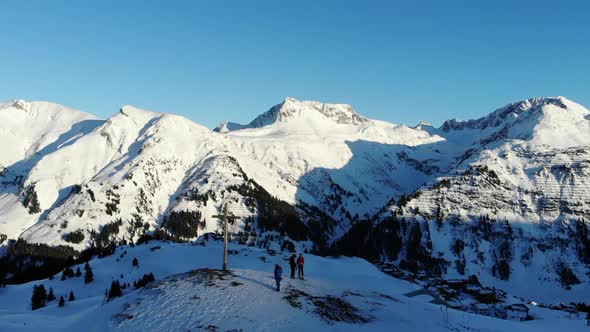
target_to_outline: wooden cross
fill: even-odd
[[[228,203],[224,204],[223,213],[222,215],[214,215],[211,217],[216,218],[223,220],[224,238],[223,264],[222,267],[223,272],[227,272],[227,263],[228,241],[228,221],[229,219],[234,220],[239,219],[242,217],[231,215],[229,214],[227,210],[227,204]]]

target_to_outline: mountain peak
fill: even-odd
[[[283,100],[283,104],[286,103],[300,103],[300,101],[295,98],[291,97],[285,97],[284,102]]]
[[[30,109],[30,104],[24,100],[20,99],[16,99],[18,100],[14,100],[11,106],[17,109],[24,110],[26,111]]]
[[[433,126],[430,122],[423,120],[419,122],[418,125],[415,126],[414,129],[421,129],[428,128],[432,128]]]
[[[347,104],[336,104],[324,103],[316,101],[300,101],[291,97],[287,97],[281,104],[274,106],[278,108],[278,121],[292,117],[305,112],[318,112],[324,116],[340,124],[351,124],[356,125],[361,124],[367,121],[367,119],[357,113],[351,105]]]
[[[159,115],[161,114],[150,111],[141,109],[131,105],[125,105],[120,109],[119,113],[124,116],[139,119],[152,118]]]
[[[334,122],[338,124],[351,125],[361,125],[369,120],[357,113],[351,105],[347,104],[336,104],[324,103],[317,101],[301,101],[292,97],[286,97],[281,103],[272,107],[266,112],[257,117],[247,125],[243,125],[231,122],[225,122],[220,124],[214,131],[221,132],[227,132],[235,130],[250,128],[258,128],[277,123],[285,123],[303,117],[312,117],[317,116]]]
[[[445,131],[468,129],[485,129],[491,127],[497,127],[503,124],[510,119],[518,118],[521,114],[536,110],[540,110],[547,105],[551,105],[563,109],[569,109],[571,105],[576,105],[576,104],[564,97],[558,96],[560,97],[536,97],[509,104],[496,110],[487,116],[474,120],[462,121],[454,119],[445,121],[441,128]]]
[[[13,108],[17,110],[28,112],[31,111],[32,105],[32,104],[37,103],[37,104],[42,102],[31,102],[21,99],[15,99],[0,105],[0,109],[4,109]]]
[[[29,101],[22,99],[15,99],[4,103],[0,103],[0,108],[6,117],[11,117],[15,116],[22,117],[30,117],[48,120],[53,121],[59,121],[60,118],[73,119],[97,119],[94,115],[57,103],[46,101]]]
[[[243,129],[248,127],[237,123],[226,121],[219,124],[218,125],[213,131],[221,133],[226,133],[228,132]]]

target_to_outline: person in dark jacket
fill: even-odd
[[[276,263],[274,271],[274,275],[276,283],[276,290],[279,291],[280,291],[280,282],[282,279],[282,267]]]
[[[291,279],[295,279],[295,275],[297,266],[296,261],[297,258],[295,254],[292,254],[289,260],[289,264],[291,269]]]
[[[299,257],[297,258],[298,276],[300,279],[304,279],[304,274],[303,270],[304,264],[304,259],[302,254],[299,254]]]

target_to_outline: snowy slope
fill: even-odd
[[[127,107],[106,121],[55,104],[18,101],[1,105],[0,132],[12,148],[0,152],[0,233],[12,239],[19,237],[29,242],[71,246],[79,250],[98,244],[136,242],[142,235],[164,229],[169,236],[174,223],[198,222],[181,239],[192,240],[203,234],[220,230],[217,216],[226,202],[240,219],[230,227],[234,241],[261,247],[342,250],[353,247],[356,255],[394,262],[416,272],[425,272],[450,278],[474,275],[501,288],[512,287],[524,296],[535,295],[535,287],[546,284],[555,291],[549,296],[565,300],[588,284],[590,206],[590,110],[562,97],[529,99],[500,108],[484,118],[462,122],[451,119],[437,129],[425,122],[413,128],[365,118],[348,105],[286,99],[246,125],[227,123],[212,131],[182,117]],[[368,220],[374,223],[371,234],[359,232],[356,226]],[[387,224],[393,214],[408,224]],[[528,275],[537,275],[538,282],[525,287]],[[481,225],[482,215],[495,222],[493,226]],[[451,249],[462,238],[461,251]],[[328,248],[342,238],[347,243]]]
[[[88,144],[105,146],[107,158],[101,158],[87,168],[94,169],[94,174],[88,178],[78,180],[84,184],[78,192],[70,196],[61,204],[50,211],[42,223],[37,224],[23,234],[24,238],[36,242],[45,242],[56,244],[63,242],[60,236],[49,229],[64,224],[63,230],[93,229],[116,220],[142,220],[153,226],[157,225],[188,171],[199,161],[212,154],[223,153],[224,149],[223,139],[216,141],[210,137],[217,135],[204,128],[178,116],[158,114],[126,107],[120,113],[109,121],[109,128],[97,132],[92,142],[81,142],[76,148],[81,150],[88,149]],[[95,141],[102,138],[102,142]]]
[[[36,220],[36,216],[30,216],[20,202],[20,188],[24,180],[41,159],[62,149],[75,142],[98,126],[103,122],[92,115],[68,108],[64,106],[47,102],[27,102],[23,100],[17,100],[0,105],[0,140],[2,144],[2,151],[0,155],[0,173],[2,177],[2,190],[0,194],[0,233],[7,235],[11,238],[15,238]],[[56,174],[52,168],[49,183],[40,183],[39,187],[47,187],[50,191],[49,195],[54,195],[51,183]]]
[[[16,207],[21,214],[5,222],[6,227],[0,231],[14,237],[26,226],[33,226],[22,235],[27,241],[66,245],[63,235],[79,229],[90,231],[117,220],[139,220],[153,229],[172,211],[198,210],[205,220],[205,231],[214,231],[216,222],[211,217],[227,199],[224,188],[238,184],[227,180],[231,176],[222,160],[231,156],[234,166],[274,196],[291,204],[302,202],[316,206],[335,219],[344,219],[349,224],[355,215],[366,216],[373,214],[393,196],[415,189],[416,179],[426,178],[424,174],[398,159],[396,154],[403,148],[442,139],[424,131],[367,119],[355,113],[349,105],[333,105],[314,102],[301,102],[289,98],[252,122],[249,129],[223,135],[212,132],[183,118],[140,110],[127,105],[116,115],[68,145],[40,157],[22,176],[11,170],[5,174],[5,216],[15,216],[7,209]],[[189,204],[183,198],[189,189],[194,193],[213,193],[211,204]],[[346,195],[345,201],[333,202],[333,188]],[[240,203],[237,207],[245,217],[256,212]],[[206,178],[196,179],[195,172],[207,172]],[[38,203],[38,209],[30,208],[33,195]],[[131,234],[122,234],[119,239],[132,239]],[[25,208],[16,204],[16,192]],[[83,248],[86,241],[73,247]],[[399,177],[402,172],[409,176]],[[346,166],[346,173],[340,170]]]
[[[436,258],[435,270],[449,277],[476,275],[487,282],[522,296],[538,293],[538,289],[544,289],[543,299],[549,301],[583,300],[587,293],[590,258],[590,243],[588,235],[590,210],[590,111],[564,98],[532,99],[509,105],[481,119],[464,122],[448,121],[439,129],[431,130],[452,142],[472,138],[472,143],[468,150],[457,156],[452,167],[406,198],[397,200],[382,212],[380,218],[389,220],[392,213],[399,219],[421,222],[422,246],[428,257]],[[416,260],[402,250],[389,255],[388,259],[399,262]],[[433,269],[423,264],[420,269]],[[443,151],[446,143],[436,149]]]
[[[71,141],[84,134],[100,123],[94,116],[60,105],[47,102],[29,102],[22,100],[17,100],[0,105],[0,138],[4,144],[0,158],[0,166],[7,167],[19,161],[33,158],[36,153],[44,154],[48,151],[54,151]]]
[[[276,106],[239,130],[226,134],[239,144],[236,158],[241,161],[251,158],[264,164],[265,168],[249,167],[248,163],[241,164],[244,170],[266,188],[288,202],[304,201],[318,206],[337,219],[344,218],[347,212],[351,215],[372,215],[393,196],[415,189],[417,183],[426,177],[423,173],[399,159],[398,153],[408,147],[437,142],[443,138],[417,129],[364,118],[356,113],[350,105],[334,104],[334,105],[288,99]],[[330,199],[335,190],[346,196],[344,202],[335,202]]]
[[[580,315],[544,309],[529,304],[532,321],[524,322],[505,320],[442,308],[432,302],[433,298],[426,294],[415,296],[422,289],[419,285],[387,276],[367,262],[357,258],[324,258],[306,255],[307,280],[290,279],[284,272],[281,292],[276,292],[272,275],[274,264],[282,264],[286,271],[288,253],[273,253],[249,247],[231,246],[235,253],[230,256],[231,275],[223,275],[215,270],[206,270],[219,266],[220,243],[210,242],[204,245],[152,243],[135,247],[121,247],[113,256],[88,262],[94,273],[94,282],[85,285],[82,277],[69,278],[63,281],[58,274],[51,280],[44,280],[0,289],[0,330],[21,331],[143,331],[185,330],[198,331],[222,330],[269,331],[281,330],[352,331],[418,330],[423,331],[460,330],[511,331],[577,331],[585,324]],[[66,303],[63,308],[57,307],[57,301],[49,302],[46,308],[31,311],[29,300],[34,284],[43,284],[46,289],[52,288],[58,298],[74,291],[76,301]],[[105,292],[113,280],[131,284],[146,273],[154,273],[157,281],[139,290],[128,288],[123,291],[124,296],[105,303]],[[133,267],[131,261],[138,257],[139,267]]]

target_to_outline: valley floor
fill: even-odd
[[[94,272],[94,281],[84,285],[83,276],[60,281],[61,274],[56,275],[53,279],[0,288],[0,331],[282,331],[550,331],[582,331],[587,323],[578,315],[531,306],[530,313],[535,319],[525,322],[504,320],[448,309],[432,303],[433,298],[427,294],[410,297],[422,288],[418,285],[388,276],[371,264],[359,258],[328,258],[306,255],[306,280],[289,279],[288,253],[276,253],[249,247],[231,246],[232,253],[229,257],[231,271],[226,274],[214,269],[220,267],[221,247],[216,241],[203,245],[151,242],[145,245],[119,248],[114,256],[92,260],[90,264]],[[29,308],[33,284],[43,284],[47,289],[52,288],[58,298],[74,291],[77,299],[59,308],[56,301],[49,302],[47,307],[34,311]],[[122,297],[105,302],[105,293],[113,280],[131,284],[150,271],[156,276],[156,281],[139,290],[125,289]],[[284,271],[281,292],[275,291],[272,273],[275,264],[281,264]],[[139,260],[138,268],[131,265],[134,258]]]

